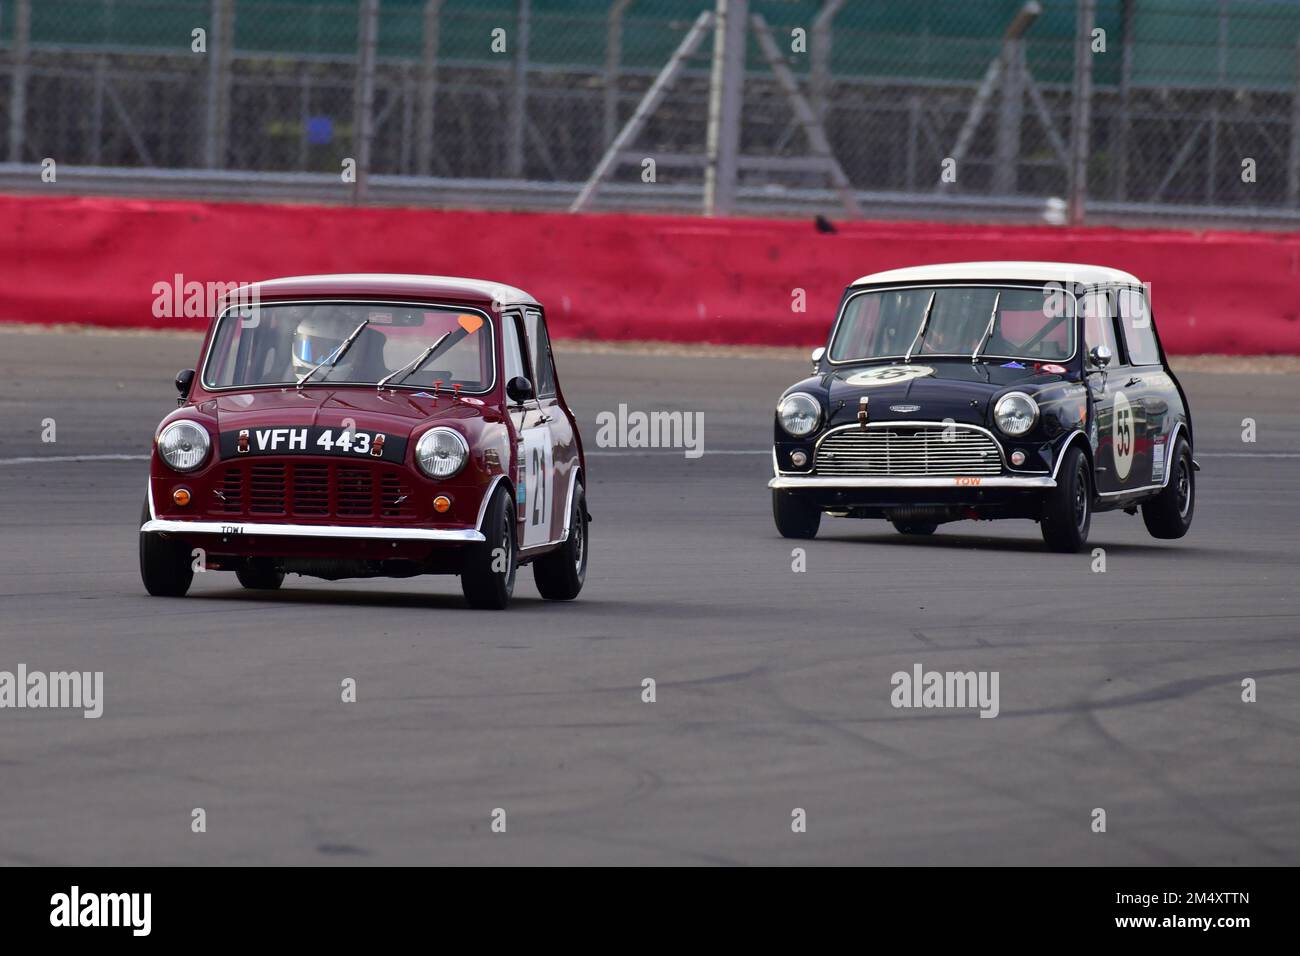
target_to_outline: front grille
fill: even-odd
[[[212,514],[237,516],[332,519],[414,518],[415,512],[411,488],[400,469],[347,462],[242,462],[226,466],[215,478],[211,508]]]
[[[815,459],[815,471],[820,475],[870,477],[994,475],[1001,473],[1001,459],[996,442],[984,432],[958,425],[936,426],[870,426],[865,429],[855,426],[828,434],[818,446]]]

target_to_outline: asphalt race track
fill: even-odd
[[[1181,542],[1155,542],[1137,517],[1097,515],[1089,547],[1105,548],[1106,573],[1093,573],[1093,556],[1048,554],[1033,523],[944,525],[933,539],[905,539],[885,523],[826,518],[799,574],[770,517],[767,446],[775,397],[808,366],[789,354],[750,358],[559,349],[561,383],[581,416],[589,453],[592,562],[585,592],[573,605],[541,602],[526,571],[508,613],[466,611],[454,577],[329,583],[294,577],[275,595],[244,592],[229,573],[198,575],[188,599],[150,599],[137,577],[137,530],[152,428],[174,404],[173,374],[195,363],[196,337],[0,332],[0,669],[104,671],[104,716],[94,721],[68,710],[0,710],[0,864],[486,864],[491,863],[1300,864],[1300,572],[1300,375],[1186,373],[1201,466],[1195,527]],[[703,411],[705,455],[596,448],[596,414],[619,407]],[[999,672],[1001,714],[892,708],[890,675],[924,669]],[[341,681],[356,678],[357,703],[341,702]],[[1257,681],[1257,702],[1242,702],[1242,679]],[[1258,441],[1241,442],[1245,417],[1256,419]],[[791,832],[794,808],[806,810],[807,832]],[[205,809],[206,833],[191,832],[193,809]],[[45,418],[55,419],[57,442],[40,441]],[[492,832],[493,809],[506,810],[506,833]],[[655,679],[656,702],[642,702],[642,679]],[[1094,807],[1106,810],[1106,832],[1093,832]]]

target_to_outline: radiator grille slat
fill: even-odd
[[[957,425],[937,426],[879,426],[863,429],[854,427],[829,434],[818,446],[815,461],[816,473],[827,476],[872,477],[995,475],[1003,470],[997,442],[983,432]]]
[[[214,479],[211,513],[219,515],[272,516],[346,520],[384,518],[410,519],[416,516],[411,487],[402,472],[396,468],[349,463],[284,461],[229,464]]]

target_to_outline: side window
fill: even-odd
[[[535,385],[538,397],[547,397],[555,394],[555,377],[548,334],[540,312],[530,310],[525,313],[525,328],[528,340],[530,361],[537,378]]]
[[[1119,294],[1119,311],[1130,362],[1134,365],[1150,365],[1159,363],[1159,353],[1152,327],[1150,310],[1142,290],[1132,289],[1120,289]]]
[[[525,367],[523,359],[519,337],[517,315],[513,313],[503,313],[501,323],[503,331],[503,346],[506,384],[514,377],[526,377]]]
[[[1105,291],[1091,291],[1083,297],[1085,350],[1089,354],[1093,348],[1100,345],[1106,347],[1114,357],[1112,361],[1119,361],[1119,352],[1115,336],[1111,295]]]

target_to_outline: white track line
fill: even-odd
[[[111,461],[149,461],[150,455],[103,454],[99,455],[37,456],[0,459],[0,466],[46,463],[69,463]],[[590,457],[640,457],[662,455],[684,456],[684,449],[643,449],[645,450],[594,451],[586,453]],[[1300,459],[1300,453],[1284,452],[1258,452],[1218,453],[1196,453],[1196,458],[1243,458]],[[704,455],[733,455],[770,456],[771,449],[751,450],[720,449],[703,451]]]
[[[47,456],[0,459],[0,465],[17,465],[37,463],[63,463],[97,461],[149,461],[150,455],[103,454],[105,455],[96,455]]]

